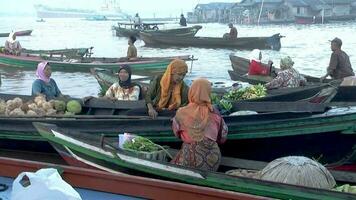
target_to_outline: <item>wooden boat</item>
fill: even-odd
[[[31,55],[24,55],[20,56],[6,55],[0,53],[0,66],[7,66],[16,67],[27,70],[35,70],[39,62],[46,61],[50,62],[52,69],[56,71],[85,72],[89,72],[90,68],[97,67],[108,69],[116,71],[120,65],[126,64],[131,66],[134,73],[138,75],[153,75],[159,73],[163,73],[168,65],[171,61],[172,57],[165,59],[156,58],[146,59],[145,58],[141,61],[140,59],[133,61],[123,62],[119,62],[119,58],[96,58],[92,57],[88,58],[73,59],[52,57],[43,58],[39,56]]]
[[[53,57],[53,56],[57,56],[69,58],[81,58],[85,56],[86,57],[90,57],[92,53],[91,54],[91,50],[94,48],[92,47],[88,48],[70,48],[62,49],[46,50],[42,50],[24,49],[24,47],[21,51],[22,54],[26,54],[37,55]]]
[[[26,30],[22,31],[16,31],[15,34],[17,36],[27,36],[31,35],[32,31],[33,30]],[[8,37],[10,33],[0,33],[0,37]]]
[[[333,109],[321,114],[317,114],[309,112],[297,112],[265,113],[253,115],[239,116],[225,116],[224,118],[229,128],[228,142],[222,148],[223,153],[230,156],[269,161],[274,158],[292,154],[305,155],[311,157],[318,157],[323,154],[321,162],[328,163],[334,163],[341,160],[345,160],[353,163],[356,158],[352,157],[345,159],[346,155],[350,155],[356,150],[351,148],[355,145],[356,134],[353,127],[356,125],[356,109],[344,108],[341,110]],[[48,144],[43,146],[43,139],[37,133],[32,123],[37,122],[51,123],[81,131],[93,134],[103,134],[117,138],[117,133],[130,132],[149,137],[151,139],[163,143],[167,142],[179,146],[178,139],[173,136],[171,129],[171,122],[170,118],[160,117],[154,120],[146,117],[108,115],[108,112],[114,113],[122,111],[130,108],[128,103],[111,105],[108,109],[108,103],[102,104],[97,103],[96,108],[88,109],[84,107],[83,111],[93,115],[57,116],[39,117],[21,116],[0,116],[0,148],[27,148],[26,150],[48,151]],[[137,108],[139,102],[130,102],[131,106]],[[315,111],[322,112],[323,107],[314,107]],[[27,140],[33,141],[31,143],[25,142]],[[95,112],[97,107],[100,112]],[[298,110],[298,104],[294,104]],[[286,106],[281,103],[280,107]],[[145,106],[143,101],[141,106]],[[260,104],[266,104],[264,101]],[[94,103],[97,99],[93,99]],[[273,149],[269,148],[273,145]]]
[[[152,26],[158,28],[147,28],[142,30],[133,28],[134,24],[132,24],[118,23],[118,26],[113,26],[113,28],[116,32],[116,36],[128,37],[132,36],[139,37],[139,33],[142,32],[157,34],[162,35],[172,35],[170,36],[183,34],[184,36],[188,36],[192,37],[203,27],[199,25],[198,25],[190,27],[177,28],[171,29],[166,29],[160,30],[159,31],[158,26]],[[130,29],[125,27],[130,26]]]
[[[118,148],[117,147],[117,142],[88,134],[75,132],[68,129],[60,128],[54,125],[36,123],[35,125],[41,135],[56,145],[60,145],[67,149],[70,154],[84,162],[90,165],[99,167],[105,170],[112,171],[117,171],[124,170],[129,173],[139,173],[145,176],[151,176],[183,182],[191,184],[211,187],[230,191],[239,192],[255,195],[261,195],[266,197],[282,199],[340,199],[355,198],[356,195],[345,193],[336,192],[331,190],[316,189],[267,181],[251,178],[235,176],[235,177],[219,172],[213,172],[205,171],[174,165],[164,161],[155,161],[141,158],[136,155]]]
[[[267,199],[266,197],[261,197],[256,195],[227,191],[211,188],[175,182],[136,176],[114,172],[107,172],[100,170],[61,165],[45,162],[28,161],[28,160],[0,157],[0,176],[15,178],[22,172],[33,172],[43,168],[53,167],[61,170],[61,175],[64,180],[72,186],[78,188],[97,191],[114,194],[116,198],[125,199],[125,197],[118,195],[127,195],[133,197],[148,199],[160,199],[165,196],[168,197],[177,196],[189,200],[197,199],[197,198],[210,200],[227,199],[250,199],[252,200]],[[104,197],[98,196],[98,199],[104,199]]]
[[[232,66],[233,71],[230,71],[229,69],[229,74],[232,80],[236,81],[240,81],[240,77],[238,76],[243,76],[242,79],[248,80],[249,76],[247,78],[244,76],[248,73],[249,67],[249,63],[250,63],[249,59],[248,59],[230,54],[229,56]],[[307,80],[307,82],[312,83],[319,83],[320,81],[320,79],[319,78],[306,75],[303,74],[303,75]],[[256,77],[251,77],[251,79],[256,79],[257,82],[259,80],[257,79],[261,79],[263,81],[270,80],[270,78],[263,77],[259,76],[254,76]],[[330,82],[331,80],[332,79],[328,79],[324,82]],[[275,68],[276,72],[277,72],[281,69]]]
[[[151,47],[160,46],[168,46],[191,47],[214,48],[222,48],[245,49],[253,49],[257,48],[262,49],[266,49],[279,50],[281,47],[280,37],[281,38],[280,34],[276,34],[272,36],[268,37],[240,37],[234,40],[221,38],[211,37],[174,37],[170,36],[158,35],[148,33],[140,32],[140,38],[145,41],[146,46],[153,46]]]

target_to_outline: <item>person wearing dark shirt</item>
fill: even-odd
[[[181,14],[180,23],[179,22],[180,26],[187,26],[186,18],[185,18],[183,14]]]
[[[223,36],[223,38],[228,39],[237,39],[237,37],[238,33],[236,28],[234,27],[232,23],[229,23],[228,25],[230,29],[230,32],[229,33],[225,33]]]
[[[38,64],[36,73],[37,79],[33,82],[32,87],[32,96],[43,95],[45,96],[47,100],[50,99],[63,96],[56,83],[52,78],[50,78],[52,73],[51,68],[48,62],[45,61]]]
[[[341,50],[342,42],[342,40],[336,37],[331,42],[331,47],[332,53],[330,59],[329,65],[327,69],[327,74],[324,76],[320,78],[321,82],[327,78],[329,76],[334,79],[342,79],[346,77],[353,76],[355,75],[352,68],[349,58],[349,57],[345,52]]]

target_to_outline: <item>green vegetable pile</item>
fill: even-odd
[[[266,94],[267,89],[261,84],[260,84],[252,86],[248,87],[247,87],[243,89],[233,90],[224,95],[223,98],[224,99],[231,101],[244,100],[250,99],[259,98],[266,96],[267,92]]]
[[[158,145],[154,143],[150,140],[146,138],[139,136],[137,136],[131,140],[127,140],[123,145],[123,148],[126,149],[136,151],[152,152],[157,151],[160,149],[159,145]]]
[[[231,102],[250,99],[259,98],[266,96],[267,92],[266,94],[267,89],[261,84],[260,84],[252,86],[241,89],[237,89],[233,90],[230,91],[220,98],[215,94],[211,94],[211,98],[212,104],[213,104],[217,105],[222,115],[223,114],[228,114],[230,113],[233,106]]]

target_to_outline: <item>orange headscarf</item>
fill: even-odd
[[[186,106],[179,109],[176,114],[176,119],[180,125],[184,128],[186,128],[189,135],[194,141],[199,141],[203,140],[204,136],[204,132],[208,124],[210,114],[213,110],[210,97],[211,91],[211,85],[208,80],[203,78],[198,79],[194,80],[189,91],[188,97],[189,99],[189,104]]]
[[[160,99],[157,106],[158,109],[162,109],[168,106],[168,109],[171,110],[178,108],[181,104],[181,90],[183,83],[177,84],[172,84],[171,82],[172,76],[173,74],[177,74],[186,73],[188,68],[186,63],[185,62],[185,61],[178,59],[174,59],[168,66],[164,74],[161,79],[160,83],[161,89]]]

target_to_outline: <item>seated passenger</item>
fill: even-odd
[[[265,85],[267,89],[274,89],[292,87],[298,87],[306,85],[306,80],[297,70],[292,67],[294,63],[291,58],[288,56],[282,59],[281,58],[280,65],[281,71],[277,73],[277,77],[276,77],[271,81]]]
[[[131,76],[132,74],[130,66],[126,65],[121,65],[118,71],[118,75],[119,81],[110,86],[110,87],[106,92],[105,97],[107,97],[111,99],[120,100],[125,100],[132,101],[139,100],[141,96],[141,89],[139,85],[131,82]]]
[[[266,65],[261,62],[262,56],[262,54],[260,50],[258,49],[254,49],[250,54],[250,61],[248,75],[257,75],[268,76],[270,75],[272,62],[270,60],[268,65]]]
[[[56,83],[51,77],[51,72],[52,74],[51,68],[49,63],[45,61],[42,62],[38,64],[36,73],[37,79],[33,82],[32,87],[32,96],[43,95],[45,96],[47,100],[50,99],[63,96]]]
[[[13,32],[12,31],[9,35],[9,36],[5,43],[5,52],[6,54],[17,55],[17,56],[21,54],[22,47],[21,46],[19,41],[16,41],[16,34]]]

